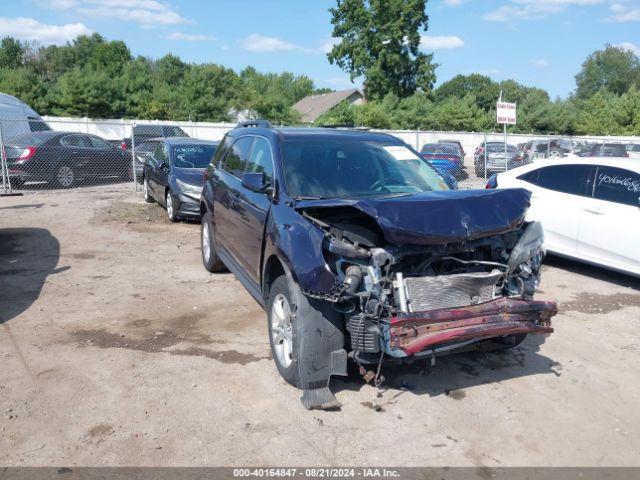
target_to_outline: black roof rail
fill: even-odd
[[[371,127],[360,126],[356,126],[352,124],[322,124],[324,125],[319,125],[319,128],[336,129],[347,129],[361,131],[369,131]]]
[[[241,122],[238,123],[235,128],[248,128],[252,127],[267,128],[271,128],[272,126],[270,122],[266,120],[262,119],[255,119],[257,120],[252,120]]]

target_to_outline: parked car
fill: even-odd
[[[466,154],[461,142],[458,140],[454,140],[442,139],[437,141],[439,144],[452,145],[456,145],[458,148],[463,159],[463,161]]]
[[[504,142],[487,142],[486,146],[483,142],[474,155],[474,169],[477,177],[489,176],[494,173],[513,169],[526,163],[518,154],[518,150],[514,145],[506,144],[506,150]]]
[[[632,158],[636,159],[640,159],[640,144],[627,144],[626,147],[627,152],[629,157]]]
[[[41,118],[39,114],[26,104],[18,99],[8,94],[0,93],[0,126],[4,143],[11,142],[14,137],[27,134],[32,132],[47,131],[51,130],[48,124]]]
[[[419,155],[438,171],[448,173],[455,178],[461,178],[464,174],[464,160],[457,145],[433,143],[423,145]]]
[[[145,124],[141,125],[135,125],[132,132],[136,147],[145,141],[150,139],[159,138],[189,137],[183,129],[177,126],[172,125],[152,124]],[[121,146],[122,150],[130,150],[132,147],[131,137],[122,139]]]
[[[521,342],[528,333],[551,333],[550,318],[557,312],[556,304],[532,300],[543,254],[540,224],[523,222],[531,195],[523,189],[450,191],[439,175],[412,148],[391,135],[370,132],[311,128],[274,128],[264,121],[245,122],[226,134],[205,174],[201,205],[201,235],[203,264],[210,273],[230,269],[267,313],[271,352],[280,375],[288,382],[304,391],[301,400],[306,408],[335,408],[340,405],[328,387],[331,375],[346,375],[349,356],[361,365],[377,365],[384,360],[411,361],[417,358],[434,358],[489,340],[504,349]]]
[[[157,143],[154,149],[146,158],[143,169],[143,192],[145,201],[149,203],[156,201],[165,207],[170,221],[175,222],[184,217],[194,217],[200,215],[200,199],[203,183],[203,172],[210,163],[216,150],[218,142],[180,137],[163,139]]]
[[[118,177],[125,180],[131,178],[132,166],[120,150],[98,136],[73,132],[41,131],[16,136],[10,139],[5,146],[8,168],[12,184],[17,189],[23,183],[33,181],[45,181],[62,188],[68,188],[76,185],[79,180],[91,178]]]
[[[524,188],[532,192],[532,204],[527,216],[527,221],[540,221],[544,229],[546,250],[556,254],[612,269],[640,276],[640,163],[633,159],[623,158],[573,158],[550,160],[525,166],[516,170],[499,174],[489,182],[489,187],[506,188]]]
[[[135,170],[135,176],[136,180],[139,184],[143,184],[144,171],[144,167],[146,160],[153,152],[159,143],[163,142],[163,138],[155,138],[153,139],[145,140],[139,145],[141,146],[136,146],[136,150],[135,154],[136,158],[134,166]]]
[[[581,157],[615,157],[620,158],[629,156],[625,145],[618,143],[602,143],[590,145],[590,147],[576,154]]]

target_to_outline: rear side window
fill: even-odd
[[[244,172],[246,166],[247,156],[255,137],[250,136],[246,136],[238,139],[233,145],[221,163],[221,168],[225,171],[238,178],[241,178]]]
[[[520,176],[519,178],[535,185],[550,190],[575,195],[588,196],[590,192],[589,186],[591,177],[592,167],[588,165],[555,165],[541,168]]]
[[[80,148],[93,148],[87,137],[80,135],[69,135],[64,137],[60,141],[61,145],[66,146]]]
[[[256,138],[256,139],[246,166],[246,171],[250,173],[264,173],[266,182],[272,185],[273,179],[273,163],[271,149],[269,141],[263,138]]]
[[[636,207],[640,206],[640,174],[624,169],[612,167],[600,166],[598,168],[594,190],[594,198],[598,199]]]
[[[111,149],[111,145],[109,143],[104,140],[97,137],[89,137],[92,147],[98,149],[107,150]]]

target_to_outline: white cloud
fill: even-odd
[[[21,17],[17,18],[12,18],[0,17],[0,37],[10,36],[22,40],[36,41],[44,45],[57,44],[63,44],[74,39],[80,35],[88,35],[93,32],[82,23],[78,23],[61,25],[50,25],[42,23],[34,19]]]
[[[568,8],[578,6],[591,6],[603,4],[609,0],[511,0],[509,4],[502,5],[497,9],[487,13],[482,17],[486,20],[500,22],[507,22],[517,20],[534,20],[544,18],[549,15],[566,11]]]
[[[455,7],[460,6],[463,2],[463,0],[443,0],[443,4],[448,7]]]
[[[529,60],[530,64],[538,68],[543,69],[549,67],[550,65],[549,61],[545,59],[540,58],[536,59],[537,58],[533,58]]]
[[[627,3],[614,3],[610,8],[611,12],[611,16],[607,19],[614,22],[623,22],[640,21],[640,6],[636,5],[631,5]]]
[[[429,51],[433,51],[447,49],[453,49],[460,48],[464,46],[464,41],[457,36],[422,36],[420,46],[424,49]]]
[[[263,35],[254,33],[239,42],[241,48],[248,51],[256,53],[263,53],[283,51],[301,51],[307,53],[312,53],[313,50],[296,45],[276,37],[263,36]]]
[[[39,3],[46,8],[59,11],[72,11],[78,14],[95,18],[112,19],[135,22],[145,27],[152,27],[158,25],[177,25],[191,22],[175,11],[171,5],[167,2],[155,0],[40,0]]]
[[[195,42],[202,41],[215,41],[216,37],[211,36],[207,35],[195,34],[188,34],[180,32],[174,32],[163,37],[170,40],[189,41]]]
[[[631,42],[623,42],[616,45],[615,46],[622,49],[627,50],[633,53],[637,56],[640,57],[640,46],[637,45]]]
[[[327,53],[331,52],[331,51],[336,44],[340,42],[340,38],[332,38],[325,41],[320,48],[321,53]]]

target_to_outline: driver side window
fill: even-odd
[[[270,142],[263,138],[257,137],[254,144],[246,165],[246,173],[264,173],[265,182],[269,184],[273,184],[273,163]]]

